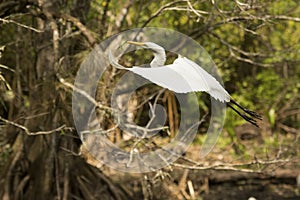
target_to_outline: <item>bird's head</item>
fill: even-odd
[[[163,66],[166,60],[166,54],[164,48],[152,42],[143,42],[127,41],[127,43],[138,46],[142,47],[140,48],[148,49],[152,51],[154,55],[154,59],[151,61],[150,66],[152,67],[156,67]]]

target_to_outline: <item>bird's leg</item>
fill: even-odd
[[[260,115],[255,112],[245,108],[240,105],[232,99],[231,98],[229,103],[232,103],[238,107],[246,113],[255,118],[258,119],[262,120],[262,119],[261,115]]]
[[[239,115],[247,121],[257,127],[258,127],[257,123],[255,119],[263,120],[262,119],[262,117],[258,114],[255,112],[250,110],[243,107],[232,99],[229,100],[231,101],[226,104]],[[237,106],[239,108],[243,111],[246,113],[242,113],[237,110],[233,105]]]
[[[229,101],[229,103],[227,105],[233,110],[240,116],[247,121],[257,127],[259,127],[257,124],[256,120],[250,117],[245,114],[240,113],[240,112],[231,105]]]

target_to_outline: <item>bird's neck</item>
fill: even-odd
[[[154,55],[154,59],[151,61],[150,66],[153,67],[159,67],[164,65],[166,61],[166,56],[165,51],[160,51],[156,53],[155,51]]]

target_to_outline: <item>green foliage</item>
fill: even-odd
[[[292,127],[296,128],[300,126],[295,115],[285,116],[299,105],[300,71],[300,30],[299,21],[290,18],[300,16],[300,7],[297,0],[286,0],[270,1],[264,0],[253,2],[252,8],[238,4],[235,0],[215,1],[214,5],[209,1],[190,1],[190,5],[183,1],[173,1],[169,0],[159,1],[113,1],[93,0],[90,4],[89,11],[84,17],[82,23],[93,33],[96,38],[104,38],[124,30],[144,26],[171,28],[190,36],[202,45],[215,62],[228,90],[234,99],[244,106],[248,108],[264,114],[272,128],[276,128],[278,122],[287,124]],[[34,50],[35,38],[39,33],[31,32],[12,23],[2,23],[1,28],[1,45],[7,45],[7,49],[1,61],[7,62],[10,67],[20,63],[22,75],[12,86],[12,90],[17,97],[22,99],[22,106],[29,111],[33,105],[32,97],[26,93],[34,87],[35,81],[26,75],[36,76],[28,69],[34,67],[35,63],[32,62],[39,51],[43,50],[44,46],[35,45]],[[84,51],[76,49],[82,41],[78,41],[78,37],[68,36],[73,39],[66,41],[63,36],[69,31],[74,33],[80,29],[75,24],[57,17],[56,21],[60,31],[61,44],[72,42],[77,43],[70,52],[60,55],[66,60],[71,57],[81,62],[85,54],[72,55],[73,52]],[[129,66],[149,63],[152,58],[152,53],[145,50],[139,50],[131,54],[124,56],[124,65]],[[230,138],[235,138],[235,127],[246,122],[233,112],[228,109],[226,128]],[[16,15],[10,18],[20,23],[37,27],[38,20],[32,18],[28,15],[20,16]],[[209,112],[209,97],[205,94],[199,94],[199,105],[202,114]],[[71,14],[75,3],[71,1],[64,1],[63,10]],[[197,61],[202,60],[205,64],[210,62],[198,55],[190,53],[187,49],[190,59]],[[3,74],[10,82],[14,82],[12,76],[8,73]],[[63,72],[74,73],[78,66],[72,66],[73,72],[69,69]],[[278,18],[262,19],[266,16],[273,16],[278,14]],[[25,94],[19,87],[16,83],[21,84]],[[50,40],[45,46],[52,45]],[[290,17],[286,19],[279,18],[283,16]],[[167,63],[173,62],[169,57]],[[64,25],[69,23],[69,29]],[[197,14],[194,10],[202,11]],[[18,55],[18,62],[15,56]],[[261,67],[265,65],[269,67]]]
[[[296,6],[300,4],[299,3],[297,0],[288,0],[286,1],[274,1],[271,6],[268,6],[267,8],[270,12],[271,14],[276,15],[281,15],[291,11],[291,7],[292,8],[298,7]]]
[[[257,83],[253,85],[253,88],[247,84],[248,83],[244,81],[242,84],[244,88],[248,87],[251,88],[251,91],[248,89],[244,89],[248,92],[243,94],[246,96],[251,97],[249,93],[249,92],[253,92],[253,94],[252,98],[254,97],[258,99],[263,107],[267,108],[273,104],[277,99],[278,93],[279,95],[282,90],[284,85],[284,79],[277,74],[275,73],[274,69],[266,69],[258,74],[257,73],[256,79]],[[249,79],[246,81],[250,81],[250,77]]]
[[[284,105],[284,103],[295,96],[298,91],[297,87],[294,86],[294,82],[289,80],[282,77],[276,73],[274,68],[268,68],[263,71],[259,72],[254,79],[251,77],[246,78],[241,82],[237,84],[237,88],[239,88],[239,92],[232,95],[236,100],[246,107],[253,109],[264,111],[262,112],[266,114],[271,125],[273,126],[275,125],[276,113],[279,105]],[[233,121],[236,126],[241,122],[234,117],[228,120]],[[229,116],[233,115],[231,113]]]
[[[273,108],[271,108],[268,113],[268,115],[269,121],[272,127],[274,127],[275,123],[276,117],[275,109]]]

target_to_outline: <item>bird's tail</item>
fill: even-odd
[[[262,120],[262,119],[261,115],[260,115],[255,112],[250,110],[243,107],[232,99],[230,99],[230,100],[227,104],[230,108],[243,118],[250,123],[257,127],[259,127],[257,123],[257,118],[258,120]],[[239,110],[233,106],[236,106],[244,112],[237,111]]]

